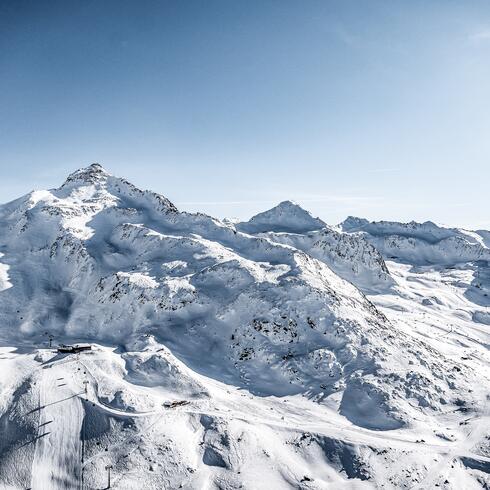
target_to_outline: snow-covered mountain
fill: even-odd
[[[349,217],[339,226],[343,231],[351,233],[358,232],[364,236],[379,250],[386,256],[395,259],[400,259],[417,265],[436,264],[447,265],[482,260],[486,261],[490,260],[490,250],[488,240],[488,232],[482,231],[475,232],[461,229],[443,227],[431,222],[419,223],[414,222],[406,223],[389,222],[385,221],[377,222],[370,222],[364,219]]]
[[[315,230],[321,229],[327,225],[321,219],[313,217],[310,212],[306,211],[297,204],[291,201],[283,201],[273,208],[264,212],[257,214],[248,221],[239,223],[236,226],[238,230],[248,233],[275,232],[304,233]]]
[[[310,213],[302,209],[299,205],[288,202],[283,202],[274,208],[251,218],[248,222],[236,224],[236,228],[298,249],[325,263],[341,277],[353,283],[364,291],[369,292],[384,290],[393,284],[392,280],[382,255],[360,234],[343,233],[338,229],[329,226],[317,218],[313,218]],[[287,213],[291,210],[290,217]]]
[[[475,231],[441,226],[431,222],[419,223],[413,222],[407,223],[385,222],[370,222],[364,219],[349,217],[339,225],[341,229],[355,236],[364,238],[383,254],[388,259],[411,265],[414,270],[424,270],[424,267],[434,270],[453,268],[471,274],[468,284],[460,283],[465,290],[465,295],[471,300],[474,305],[484,307],[473,312],[473,320],[487,324],[490,324],[487,308],[490,307],[490,251],[489,232],[484,230]]]
[[[9,488],[75,488],[82,479],[86,489],[102,485],[107,463],[112,465],[118,488],[166,488],[414,488],[414,483],[458,488],[457,481],[476,489],[488,484],[489,446],[484,428],[488,420],[488,345],[486,292],[490,281],[483,264],[488,258],[488,233],[444,229],[431,224],[377,224],[351,218],[335,229],[290,201],[235,225],[203,214],[180,212],[167,198],[153,192],[142,191],[96,164],[72,173],[60,188],[32,193],[0,207],[0,334],[5,377],[1,380],[0,423],[6,436],[0,439],[0,483]],[[50,336],[56,342],[92,342],[94,349],[77,357],[52,354],[46,344]]]

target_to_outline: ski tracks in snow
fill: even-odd
[[[51,490],[77,488],[80,473],[81,447],[80,433],[84,416],[79,387],[75,383],[71,373],[67,372],[66,363],[62,363],[63,368],[55,362],[44,366],[38,373],[39,393],[39,423],[34,458],[32,465],[32,474],[31,489],[36,490]]]

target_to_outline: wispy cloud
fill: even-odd
[[[319,202],[342,203],[357,203],[377,201],[381,199],[380,197],[370,196],[346,195],[310,195],[303,198],[299,197],[298,196],[296,200],[300,202]]]
[[[469,35],[468,38],[470,42],[476,43],[478,44],[484,42],[490,42],[490,29],[486,29]]]
[[[396,172],[400,170],[399,168],[391,167],[387,168],[384,168],[370,169],[366,172],[371,173],[385,173]]]
[[[322,202],[339,203],[355,203],[379,201],[381,198],[377,197],[355,196],[345,195],[347,196],[337,195],[324,196],[322,195],[310,195],[303,197],[296,196],[290,200],[300,203],[318,203]],[[282,199],[257,200],[215,201],[185,201],[175,202],[179,206],[206,206],[239,205],[275,205],[288,198]]]
[[[341,42],[350,47],[358,47],[360,39],[357,37],[342,24],[337,22],[327,27],[327,29],[331,35],[338,39]]]
[[[258,201],[253,200],[233,201],[227,201],[222,201],[177,201],[176,204],[180,206],[182,205],[186,206],[187,205],[191,206],[204,205],[237,205],[258,204],[265,204],[276,203],[278,200],[256,200]]]

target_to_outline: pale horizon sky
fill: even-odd
[[[490,228],[490,3],[486,1],[308,1],[138,1],[46,1],[4,0],[0,6],[0,202],[10,201],[34,189],[58,187],[72,171],[98,161],[110,172],[166,196],[182,209],[245,219],[284,200],[294,200],[332,225],[351,215],[378,220],[431,221],[468,228]]]

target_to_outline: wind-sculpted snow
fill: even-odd
[[[32,384],[26,396],[9,386],[0,406],[10,432],[32,430],[11,413],[20,403],[35,411],[34,397],[45,397],[45,416],[55,414],[48,388],[65,368],[74,379],[59,386],[67,402],[62,413],[75,413],[65,434],[57,426],[52,435],[68,453],[69,466],[58,474],[68,486],[75,479],[78,446],[68,433],[73,430],[84,440],[85,468],[92,485],[101,485],[99,475],[105,471],[96,443],[107,445],[111,460],[131,489],[131,465],[151,464],[153,475],[147,488],[198,488],[237,488],[247,481],[250,488],[259,488],[250,464],[264,471],[274,488],[325,488],[330,483],[344,482],[338,471],[357,481],[375,480],[382,466],[376,432],[397,433],[385,458],[394,458],[406,432],[432,427],[448,438],[446,414],[482,413],[486,394],[482,381],[487,376],[480,352],[466,337],[459,342],[474,347],[470,363],[463,362],[456,341],[449,350],[441,349],[435,335],[412,331],[419,323],[448,335],[470,325],[488,326],[487,279],[483,268],[472,263],[445,271],[424,268],[444,251],[447,259],[486,261],[486,234],[443,229],[432,224],[376,225],[355,218],[344,222],[342,233],[288,201],[237,226],[205,215],[181,212],[166,198],[112,176],[97,164],[71,174],[59,189],[33,192],[0,208],[0,331],[2,345],[38,344],[50,335],[64,342],[85,341],[103,344],[75,369],[45,351],[26,355],[30,363],[43,362],[35,373],[15,375]],[[25,455],[40,472],[50,459],[62,461],[61,449],[33,438],[37,451]],[[133,422],[160,413],[163,398],[167,408],[188,407],[172,422],[157,420],[146,425]],[[397,262],[386,263],[393,247],[402,250],[398,258],[418,258],[408,272]],[[89,386],[84,404],[78,398],[82,371]],[[0,450],[0,462],[12,474],[15,463],[4,454]],[[414,482],[407,476],[383,476],[382,482]],[[19,472],[24,487],[28,487],[30,474]],[[329,437],[321,433],[326,424],[335,429]],[[318,471],[317,485],[306,475]],[[166,461],[165,472],[156,465],[158,460]],[[305,461],[320,460],[315,469]],[[269,464],[275,457],[279,463],[273,470]],[[294,463],[303,475],[288,469]],[[313,416],[302,417],[300,406]],[[43,375],[45,364],[55,369]],[[442,284],[436,294],[432,283]],[[42,481],[52,481],[45,472]],[[24,444],[19,438],[10,444]]]

